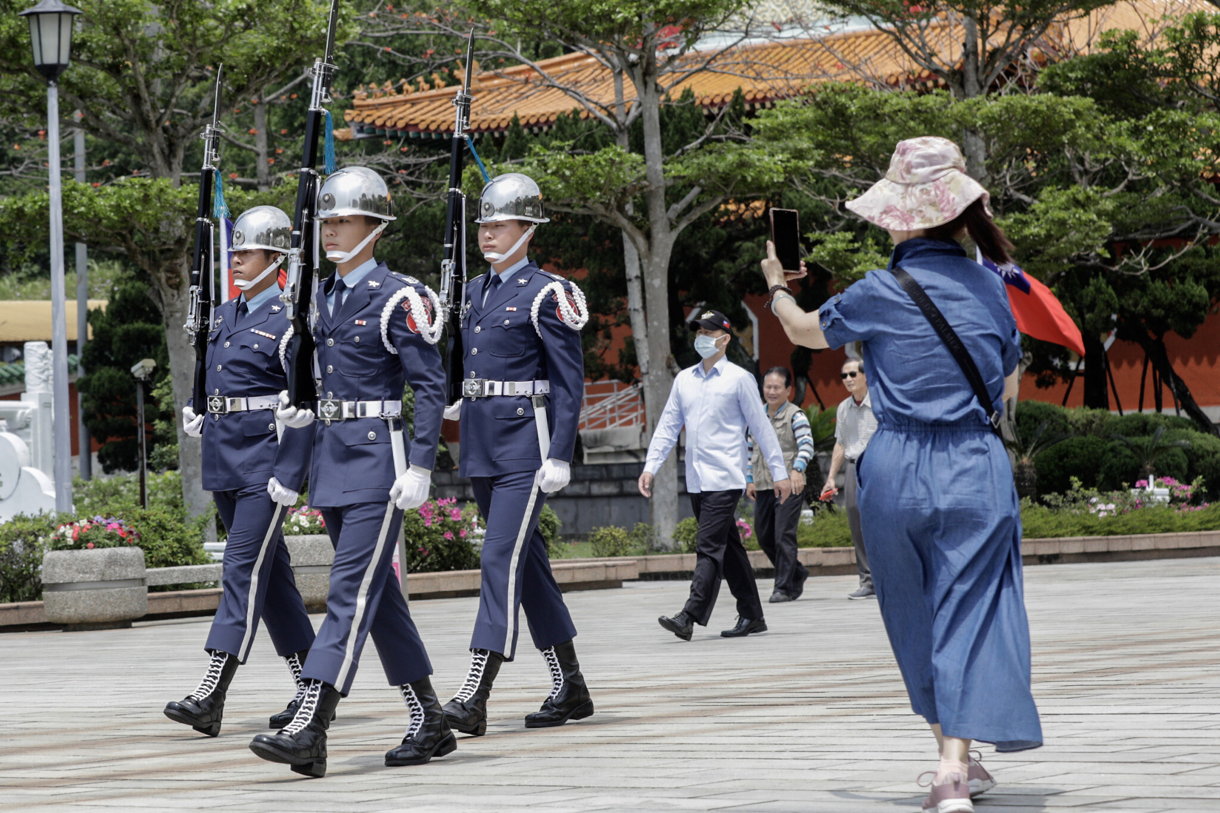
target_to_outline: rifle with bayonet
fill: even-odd
[[[201,137],[204,142],[203,157],[200,175],[194,246],[189,280],[188,301],[188,317],[184,327],[195,350],[195,363],[191,405],[198,414],[206,414],[206,360],[208,337],[217,303],[213,269],[216,231],[216,225],[210,217],[218,176],[218,142],[221,129],[218,120],[222,69],[218,66],[215,82],[213,114],[211,122],[205,127]]]
[[[461,333],[461,316],[464,300],[467,273],[465,251],[466,198],[460,189],[472,97],[470,91],[473,66],[474,30],[468,37],[463,85],[452,101],[456,109],[454,130],[452,136],[443,253],[439,296],[446,323],[448,364],[448,404],[462,398],[463,356]]]
[[[317,390],[313,370],[315,345],[309,325],[319,263],[316,216],[319,175],[316,169],[319,138],[326,125],[325,103],[331,100],[329,93],[335,70],[333,63],[339,0],[331,0],[324,56],[315,60],[312,70],[313,79],[305,126],[305,135],[287,264],[287,280],[281,299],[285,304],[293,332],[286,348],[288,397],[291,405],[306,409],[314,409],[317,398]]]

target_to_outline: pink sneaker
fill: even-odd
[[[971,798],[968,780],[959,773],[951,774],[943,784],[934,784],[935,773],[929,771],[919,778],[930,777],[931,786],[929,796],[923,801],[922,810],[937,813],[974,813],[974,807]]]
[[[977,751],[971,751],[968,766],[968,785],[971,798],[979,796],[996,787],[997,783],[994,778],[981,764],[981,754]]]

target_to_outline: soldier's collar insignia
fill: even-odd
[[[282,306],[278,305],[272,305],[271,308],[271,312],[274,313],[278,313],[282,308]]]
[[[381,283],[375,280],[367,280],[367,287],[376,289],[380,287]]]
[[[528,279],[526,278],[518,278],[516,281],[519,287],[528,284]]]

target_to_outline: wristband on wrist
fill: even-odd
[[[770,286],[770,287],[767,293],[769,297],[774,295],[776,292],[781,291],[790,292],[786,284],[781,283]]]
[[[774,304],[784,298],[790,299],[795,302],[795,297],[785,288],[773,293],[765,306],[769,309],[774,310]]]

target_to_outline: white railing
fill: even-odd
[[[580,430],[585,431],[593,431],[644,426],[645,418],[644,406],[638,384],[628,384],[618,381],[599,381],[586,384],[584,402],[580,415]]]

